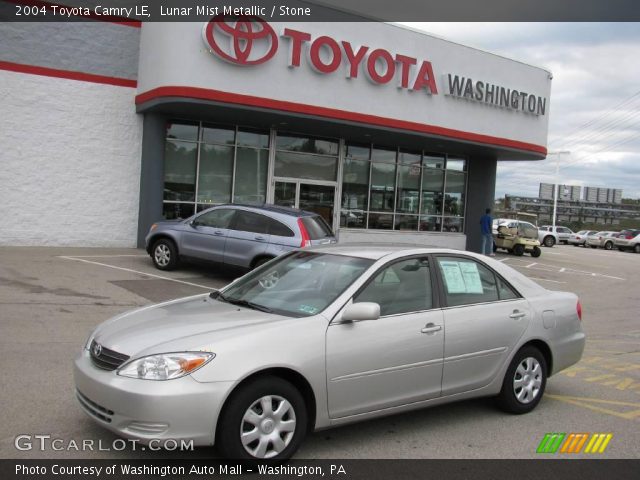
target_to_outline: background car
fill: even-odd
[[[617,248],[622,251],[628,250],[632,250],[636,253],[640,253],[640,230],[636,229],[622,230],[614,240],[614,243]]]
[[[597,233],[597,231],[587,230],[582,230],[575,233],[571,234],[568,239],[567,243],[576,246],[586,246],[586,242],[587,236]]]
[[[586,242],[585,246],[589,246],[592,248],[603,248],[610,251],[613,247],[615,239],[619,232],[607,231],[601,231],[588,236]]]
[[[152,225],[145,239],[146,249],[156,267],[161,270],[175,269],[180,259],[195,262],[209,262],[247,269],[252,269],[280,255],[296,248],[337,242],[327,222],[319,214],[291,208],[270,205],[258,206],[246,206],[234,204],[217,206],[203,211],[185,220],[174,220],[159,222]]]
[[[544,232],[555,233],[556,235],[556,243],[562,243],[567,244],[570,237],[574,232],[567,227],[559,226],[554,226],[546,225],[538,228],[539,230]],[[545,234],[542,235],[541,243],[544,243]],[[552,246],[551,244],[546,246]]]
[[[514,414],[529,413],[541,402],[547,378],[580,361],[585,345],[580,301],[574,293],[547,290],[503,263],[475,253],[446,249],[363,244],[349,244],[298,250],[279,257],[217,291],[149,306],[120,315],[98,326],[74,361],[76,395],[84,412],[96,423],[124,437],[139,439],[192,439],[194,445],[216,445],[224,456],[236,459],[285,459],[293,455],[308,432],[400,412],[476,397],[495,397],[501,409]]]

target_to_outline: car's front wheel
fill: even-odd
[[[307,413],[302,395],[292,384],[278,377],[263,377],[242,386],[230,397],[220,419],[216,443],[217,447],[225,457],[234,459],[257,460],[273,459],[282,460],[290,458],[300,446],[306,434],[307,428]]]
[[[640,244],[636,244],[634,247],[634,251],[635,253],[639,253],[640,255]]]
[[[528,346],[517,352],[506,372],[501,392],[498,397],[498,404],[504,411],[515,414],[523,414],[532,411],[541,400],[546,386],[547,366],[544,356],[536,347]]]
[[[546,247],[552,247],[554,246],[556,242],[554,237],[549,235],[544,238],[543,243]]]
[[[604,249],[607,250],[612,250],[613,246],[612,242],[606,242],[604,246]]]
[[[178,261],[178,253],[174,241],[164,238],[155,242],[152,248],[151,256],[155,267],[161,270],[170,270],[174,269]]]

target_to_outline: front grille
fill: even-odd
[[[79,390],[76,390],[76,395],[81,405],[85,411],[94,417],[107,423],[111,423],[114,412],[102,406],[91,400],[80,392]]]
[[[93,340],[90,347],[90,355],[94,365],[102,369],[111,371],[116,369],[122,365],[126,361],[131,357],[106,348],[100,345],[94,340]]]

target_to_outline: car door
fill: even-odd
[[[436,259],[438,278],[441,286],[445,330],[442,395],[446,396],[483,387],[492,381],[505,363],[514,347],[527,328],[532,313],[528,302],[517,293],[508,283],[491,269],[475,259],[464,256],[444,256],[438,255]]]
[[[246,268],[250,268],[254,259],[258,257],[266,251],[270,238],[268,231],[270,219],[264,215],[249,211],[238,209],[230,229],[225,249],[224,260],[227,264]]]
[[[228,227],[232,220],[236,210],[229,208],[218,208],[206,211],[194,218],[189,224],[185,225],[185,230],[182,235],[179,247],[180,254],[184,256],[201,259],[208,261],[219,262],[223,262],[226,240],[229,232]]]
[[[444,332],[442,312],[433,300],[432,289],[432,271],[427,257],[415,257],[394,262],[375,273],[370,280],[353,298],[353,302],[374,302],[380,304],[381,316],[375,320],[340,323],[339,315],[328,327],[326,337],[326,361],[329,413],[331,418],[339,418],[439,397],[441,389]]]

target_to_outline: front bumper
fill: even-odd
[[[120,376],[114,371],[103,370],[93,365],[88,351],[84,350],[74,360],[74,377],[76,388],[76,396],[81,407],[87,415],[99,424],[125,438],[133,438],[147,444],[150,440],[193,440],[194,445],[213,445],[218,415],[229,390],[233,387],[233,382],[221,382],[199,383],[190,376],[166,381],[157,381],[134,379]]]

